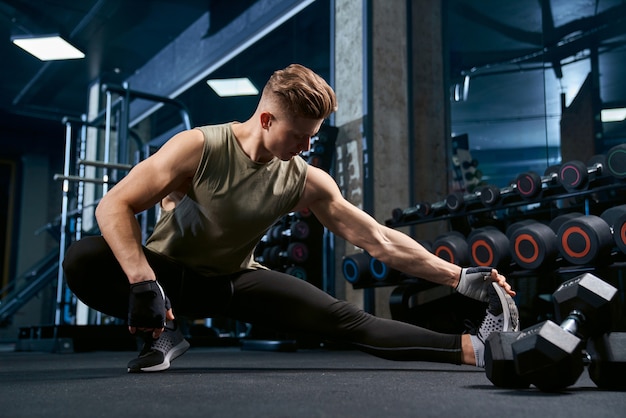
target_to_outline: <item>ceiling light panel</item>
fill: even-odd
[[[58,35],[49,35],[51,36],[31,37],[16,37],[12,38],[12,42],[16,45],[43,61],[77,59],[85,58],[85,54],[70,44]]]
[[[626,118],[626,108],[614,108],[612,109],[605,109],[601,110],[601,122],[615,122],[624,121]]]
[[[252,95],[257,95],[259,91],[248,78],[233,78],[229,79],[215,79],[207,80],[207,84],[221,97],[243,96]]]

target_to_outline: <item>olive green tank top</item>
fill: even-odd
[[[295,157],[288,161],[282,161],[276,157],[267,163],[255,163],[244,153],[236,139],[230,124],[196,127],[205,135],[201,161],[194,176],[189,191],[173,210],[162,210],[160,218],[146,244],[148,248],[171,258],[205,275],[224,275],[247,269],[265,268],[254,260],[254,248],[267,230],[280,218],[292,210],[300,199],[305,185],[307,164],[301,157]]]

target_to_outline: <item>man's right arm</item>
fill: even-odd
[[[142,250],[141,231],[135,215],[153,206],[170,193],[180,191],[188,185],[196,170],[201,157],[204,139],[202,132],[194,129],[179,133],[161,147],[157,153],[135,166],[129,173],[104,196],[96,210],[96,216],[101,233],[121,266],[130,283],[134,283],[156,279],[155,274],[149,266]]]

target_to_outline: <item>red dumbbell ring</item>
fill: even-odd
[[[453,264],[457,264],[455,259],[454,254],[450,248],[444,245],[441,245],[434,249],[434,254],[438,257],[447,261]]]
[[[472,258],[476,265],[481,266],[492,266],[494,261],[494,256],[493,249],[487,241],[483,239],[478,239],[473,242],[471,246]]]
[[[514,254],[524,266],[534,266],[539,258],[540,252],[539,246],[535,239],[532,235],[525,233],[517,235],[514,241]],[[527,245],[524,244],[530,244],[530,247]],[[529,253],[529,247],[531,250]]]
[[[571,262],[575,264],[585,264],[585,262],[581,262],[581,260],[585,260],[591,251],[591,240],[588,234],[579,226],[569,226],[561,233],[561,247],[564,253],[563,256]],[[576,240],[576,244],[580,244],[581,240],[585,243],[582,247],[579,245],[571,245],[572,241]]]
[[[307,261],[309,254],[308,247],[303,243],[295,242],[288,245],[287,252],[288,257],[295,262],[300,263]]]
[[[581,161],[574,160],[564,164],[559,168],[558,178],[561,185],[569,192],[584,188],[586,184],[587,174],[587,166]]]
[[[525,199],[532,198],[538,195],[541,189],[541,180],[540,176],[536,173],[532,172],[527,172],[519,175],[516,179],[516,184],[518,193]]]

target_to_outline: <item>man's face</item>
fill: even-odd
[[[269,131],[270,137],[266,144],[268,149],[278,158],[284,161],[287,161],[304,151],[308,151],[310,147],[310,138],[318,132],[323,122],[321,119],[311,119],[299,117],[286,118],[278,117],[272,117],[272,121]]]

